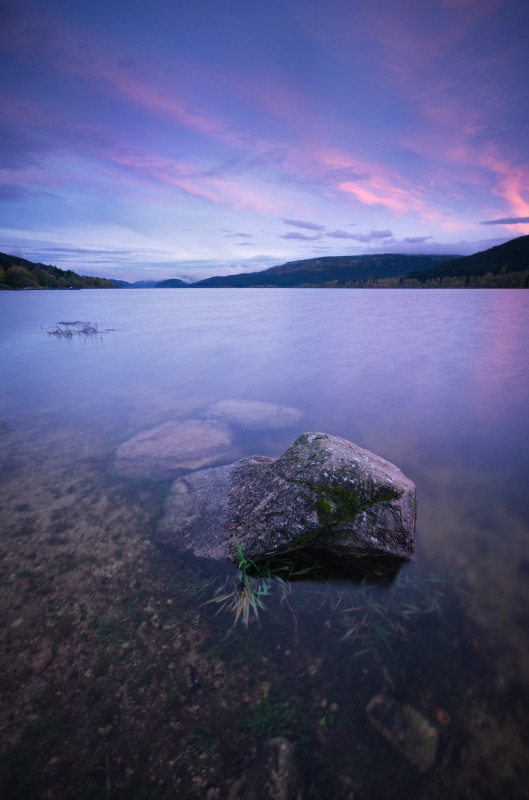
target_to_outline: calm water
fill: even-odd
[[[267,663],[271,671],[265,698],[252,703],[244,740],[254,755],[229,768],[217,766],[217,787],[198,786],[195,797],[244,797],[229,789],[240,774],[248,776],[264,743],[276,735],[292,740],[303,797],[350,798],[401,797],[528,797],[527,747],[529,712],[529,505],[528,501],[529,293],[521,291],[290,290],[86,291],[0,293],[0,358],[2,381],[0,420],[4,439],[3,474],[7,478],[15,455],[18,470],[42,456],[42,448],[61,447],[76,468],[75,436],[96,442],[90,469],[106,476],[116,447],[139,431],[172,419],[197,418],[210,403],[233,397],[296,406],[305,416],[296,428],[253,433],[240,441],[242,454],[280,455],[302,431],[323,431],[347,438],[397,464],[418,485],[417,556],[392,587],[369,589],[345,582],[333,584],[295,583],[287,603],[272,597],[270,611],[258,625],[233,633],[249,673]],[[367,721],[365,707],[377,693],[413,707],[439,731],[434,765],[422,774]],[[209,656],[227,658],[225,634],[232,628],[228,611],[215,617],[209,605],[200,612],[210,627]],[[45,333],[59,321],[89,320],[113,331],[88,338],[59,339]],[[213,759],[221,733],[209,716],[204,751]],[[45,480],[60,496],[65,464],[60,475],[50,470]]]

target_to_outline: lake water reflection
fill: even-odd
[[[182,593],[163,597],[166,607],[151,635],[157,649],[155,670],[143,655],[144,681],[138,675],[139,656],[119,662],[134,672],[135,690],[111,704],[106,696],[116,675],[109,639],[90,640],[89,622],[97,633],[104,619],[120,620],[124,612],[99,608],[95,599],[76,598],[69,626],[86,633],[86,674],[65,697],[90,697],[96,720],[86,725],[76,753],[99,736],[115,764],[91,775],[95,793],[110,779],[126,797],[165,797],[177,789],[183,797],[267,798],[270,741],[281,737],[291,743],[289,779],[306,798],[445,798],[528,797],[529,645],[527,634],[529,598],[529,505],[527,501],[529,368],[528,293],[522,291],[406,290],[203,290],[0,292],[0,324],[2,480],[4,612],[11,634],[5,638],[2,660],[13,677],[4,706],[9,765],[18,758],[29,720],[48,720],[49,710],[34,699],[65,678],[56,665],[75,658],[69,630],[56,640],[50,620],[66,612],[45,605],[64,597],[65,585],[99,574],[95,556],[71,550],[77,531],[104,530],[113,514],[120,519],[119,557],[106,583],[128,573],[126,542],[147,540],[168,486],[131,483],[111,473],[115,448],[141,430],[175,419],[197,418],[211,402],[232,398],[266,401],[300,408],[303,422],[292,428],[253,432],[240,438],[241,454],[280,455],[302,431],[323,431],[349,439],[397,464],[418,485],[417,556],[391,587],[370,589],[350,583],[294,583],[289,597],[273,596],[260,624],[231,632],[232,619],[207,602],[221,577],[200,565],[171,563],[165,554],[155,556],[165,584],[179,586]],[[438,733],[434,764],[423,773],[367,721],[366,706],[378,694],[414,708]],[[74,767],[43,767],[24,796],[41,796],[36,787],[51,786],[57,797],[75,796],[81,777]],[[60,338],[46,332],[60,321],[89,320],[112,330],[99,336]],[[150,582],[138,620],[144,651],[149,653],[148,600],[155,591]],[[38,582],[49,569],[55,576],[34,609],[28,575]],[[52,759],[71,733],[45,730],[38,742],[54,740]],[[162,657],[158,647],[164,623],[179,647]],[[120,738],[141,736],[153,745],[139,756]],[[34,660],[50,642],[50,664],[35,670]],[[161,726],[172,740],[173,758],[156,735]],[[139,723],[132,704],[149,706],[148,719]],[[45,614],[46,639],[37,639],[38,614]],[[17,773],[9,767],[6,780],[19,791]],[[56,554],[70,565],[57,573]],[[99,676],[93,665],[111,659]],[[164,703],[154,700],[154,679]],[[121,629],[121,646],[133,639]],[[167,619],[172,604],[180,613]],[[112,706],[104,720],[96,714]]]

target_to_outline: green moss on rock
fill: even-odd
[[[318,527],[296,538],[294,542],[296,546],[306,545],[323,536],[328,536],[340,528],[353,521],[358,514],[382,502],[390,502],[399,498],[403,493],[386,486],[377,487],[368,478],[359,493],[357,488],[343,484],[335,486],[331,485],[318,488],[305,484],[318,495],[314,507],[317,514],[319,523]]]

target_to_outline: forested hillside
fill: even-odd
[[[465,257],[460,257],[438,262],[428,269],[413,271],[406,275],[395,277],[378,278],[356,281],[330,281],[325,285],[330,288],[505,288],[529,288],[529,236],[523,236],[481,252]]]
[[[24,289],[28,288],[41,289],[96,288],[115,288],[114,282],[106,279],[80,275],[71,270],[65,270],[55,267],[33,262],[16,256],[0,253],[0,289]]]
[[[193,287],[208,287],[212,288],[229,287],[286,287],[319,286],[335,281],[342,283],[400,276],[407,274],[412,270],[425,269],[452,258],[452,256],[388,254],[368,254],[353,256],[322,257],[290,262],[258,272],[210,278],[192,284]]]
[[[529,236],[522,236],[502,244],[466,257],[459,257],[444,263],[440,263],[429,268],[411,272],[407,277],[421,282],[451,278],[467,279],[469,285],[479,284],[478,278],[486,278],[492,285],[502,277],[506,279],[505,284],[509,285],[509,275],[511,284],[518,283],[521,279],[527,286],[527,279],[529,271]]]

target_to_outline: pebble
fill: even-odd
[[[40,674],[51,662],[53,658],[53,653],[51,645],[48,645],[42,649],[39,654],[35,657],[31,663],[31,668],[34,674]]]

